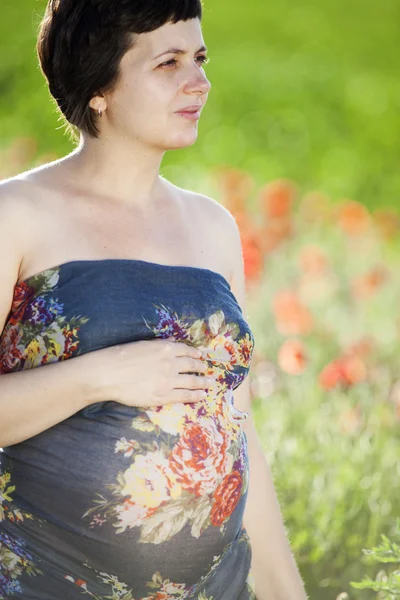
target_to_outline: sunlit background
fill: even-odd
[[[257,339],[251,376],[254,411],[260,435],[269,459],[293,550],[311,600],[399,599],[400,552],[393,544],[400,542],[396,519],[400,514],[400,178],[398,143],[400,127],[400,82],[397,52],[400,41],[400,3],[396,0],[315,0],[305,3],[294,0],[264,1],[209,0],[205,2],[204,34],[211,61],[206,68],[213,87],[199,127],[200,137],[195,147],[167,154],[161,173],[175,183],[213,196],[233,212],[241,229],[248,290],[248,318]],[[66,154],[73,148],[47,91],[35,54],[35,34],[46,4],[44,0],[1,0],[0,42],[0,177],[4,178]]]

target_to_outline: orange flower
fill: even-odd
[[[219,526],[232,514],[240,499],[242,486],[242,478],[239,471],[233,471],[225,476],[224,480],[222,482],[217,488],[214,494],[214,503],[210,514],[211,523],[215,526]]]
[[[372,338],[364,337],[358,341],[353,343],[347,350],[347,354],[359,356],[361,358],[365,358],[369,356],[373,350],[373,342]]]
[[[308,308],[304,306],[296,293],[289,291],[282,291],[275,296],[272,303],[272,308],[275,315],[277,330],[284,335],[305,335],[310,333],[313,327],[313,318]]]
[[[374,211],[372,215],[376,226],[380,234],[385,240],[389,240],[393,239],[397,236],[400,231],[400,216],[395,210],[389,209],[380,209]]]
[[[319,383],[322,388],[326,390],[332,389],[344,381],[344,377],[341,363],[338,361],[334,361],[326,365],[319,377]]]
[[[320,385],[323,389],[327,390],[335,388],[338,384],[344,387],[348,387],[365,380],[367,376],[367,370],[364,362],[358,356],[342,356],[325,366],[318,379]]]
[[[378,265],[367,273],[354,279],[351,283],[351,289],[353,296],[357,299],[367,299],[376,293],[388,279],[389,272],[385,266],[382,265]]]
[[[264,254],[269,254],[285,240],[293,234],[293,224],[289,218],[283,218],[281,219],[271,220],[264,226],[263,231],[262,249]]]
[[[294,339],[290,340],[287,340],[281,347],[278,353],[278,364],[283,371],[291,375],[299,375],[305,371],[307,364],[304,344],[299,340]]]
[[[231,213],[235,219],[238,227],[241,234],[245,234],[247,232],[256,230],[252,219],[249,214],[245,208],[236,208],[233,210],[231,210]]]
[[[365,380],[367,377],[367,369],[364,363],[360,357],[354,356],[345,356],[343,362],[343,369],[345,378],[347,385],[354,385]]]
[[[337,217],[338,223],[345,233],[352,236],[355,236],[363,234],[369,229],[371,222],[370,214],[365,206],[358,202],[351,200],[346,200],[338,207],[337,212],[338,216]]]
[[[326,270],[328,263],[328,259],[325,253],[318,246],[313,244],[309,244],[302,249],[300,253],[299,260],[300,268],[308,275],[318,276]]]
[[[232,211],[239,210],[245,210],[247,202],[247,199],[254,185],[254,181],[250,174],[244,171],[237,169],[221,167],[216,170],[218,185],[222,191],[224,204]]]
[[[332,362],[325,366],[318,379],[320,386],[325,390],[329,390],[335,388],[336,386],[344,381],[344,375],[341,361],[337,360]]]
[[[271,182],[262,188],[259,193],[259,201],[261,209],[266,217],[270,219],[283,218],[287,217],[291,214],[296,192],[296,187],[291,181],[282,179]]]
[[[245,274],[246,280],[253,281],[259,281],[262,276],[264,268],[264,258],[261,246],[260,238],[257,232],[248,231],[241,234],[241,240]]]
[[[239,193],[235,192],[236,193],[230,193],[229,195],[223,196],[223,204],[230,212],[236,216],[237,213],[247,213],[247,198]]]

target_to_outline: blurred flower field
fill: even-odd
[[[294,182],[284,180],[274,181],[257,190],[251,176],[239,170],[225,169],[217,173],[222,202],[234,213],[241,230],[248,290],[248,318],[257,338],[251,376],[253,407],[259,433],[271,465],[290,541],[309,594],[312,600],[377,598],[373,592],[356,590],[349,583],[368,575],[374,579],[377,568],[366,561],[362,550],[379,543],[381,534],[395,534],[395,516],[400,516],[400,314],[398,309],[400,294],[400,258],[399,249],[400,215],[391,209],[370,210],[349,198],[335,204],[319,191],[300,196]]]

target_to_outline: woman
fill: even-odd
[[[255,339],[244,317],[244,278],[239,234],[233,217],[213,199],[176,187],[159,175],[165,151],[190,146],[196,141],[198,122],[211,86],[202,68],[208,57],[201,32],[201,0],[50,0],[39,32],[38,51],[41,68],[62,114],[80,135],[78,148],[66,157],[3,182],[0,193],[0,249],[4,258],[0,268],[0,445],[3,449],[0,474],[0,599],[74,600],[84,595],[98,599],[148,600],[152,599],[247,600],[254,597],[254,579],[259,600],[300,600],[306,596],[289,548],[270,474],[251,419],[247,378]]]

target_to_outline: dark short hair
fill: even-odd
[[[45,14],[39,28],[37,50],[41,69],[47,80],[50,92],[56,101],[60,110],[70,125],[71,132],[75,127],[94,137],[98,137],[99,131],[96,125],[98,117],[88,104],[94,95],[112,91],[118,82],[120,62],[124,55],[134,44],[136,34],[151,32],[169,22],[175,23],[195,18],[202,19],[202,0],[49,0]]]

